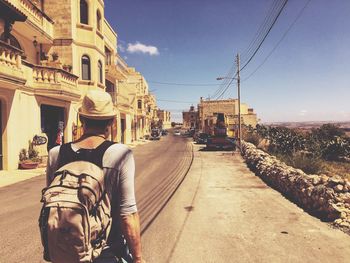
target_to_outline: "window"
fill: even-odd
[[[88,56],[84,55],[82,58],[82,63],[81,61],[82,67],[82,79],[85,80],[91,80],[90,62],[90,60]]]
[[[88,5],[86,1],[87,0],[80,0],[80,23],[83,24],[88,24]]]
[[[106,60],[105,58],[106,65],[111,65],[112,63],[112,53],[105,45],[105,54]]]
[[[97,17],[97,28],[100,32],[101,30],[101,14],[99,10],[97,10],[96,19]]]
[[[138,100],[138,109],[142,109],[142,100]]]
[[[99,59],[98,64],[98,69],[99,79],[99,83],[103,83],[103,66],[101,61]]]

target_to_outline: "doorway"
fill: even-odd
[[[121,141],[124,145],[125,143],[125,127],[126,129],[125,125],[126,127],[125,123],[125,119],[121,119]]]
[[[41,128],[42,132],[46,134],[48,138],[47,145],[47,149],[48,151],[52,148],[57,145],[63,144],[64,142],[64,135],[63,137],[65,125],[64,118],[64,109],[65,108],[48,105],[43,105],[45,104],[41,105]]]
[[[0,170],[3,170],[3,148],[2,141],[3,137],[2,122],[2,103],[0,99]]]

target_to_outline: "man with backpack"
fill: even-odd
[[[71,263],[86,262],[103,263],[122,262],[135,263],[144,262],[141,252],[140,223],[136,205],[134,190],[134,179],[135,167],[133,155],[129,148],[121,144],[117,144],[107,140],[116,112],[109,94],[101,90],[90,90],[84,97],[79,110],[79,115],[84,131],[81,138],[73,142],[54,147],[49,153],[47,171],[47,187],[43,189],[42,201],[43,205],[39,219],[39,223],[44,251],[44,259],[56,263]]]

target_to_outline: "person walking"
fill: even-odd
[[[113,143],[107,140],[110,135],[111,126],[117,113],[115,109],[110,95],[102,90],[92,90],[87,92],[78,110],[79,117],[83,127],[83,134],[81,138],[73,142],[54,147],[50,150],[48,158],[47,175],[47,186],[51,185],[59,169],[68,163],[81,160],[88,161],[98,164],[100,161],[103,171],[105,191],[109,198],[110,202],[112,222],[109,233],[101,254],[92,262],[97,263],[127,262],[136,263],[146,263],[142,257],[140,231],[140,221],[136,204],[134,184],[135,170],[135,165],[132,151],[126,146],[122,144]],[[54,252],[50,251],[50,255]]]

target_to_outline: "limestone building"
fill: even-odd
[[[158,119],[158,126],[162,128],[163,129],[167,129],[171,128],[171,113],[169,111],[163,110],[158,109],[157,113]]]
[[[217,113],[224,113],[226,117],[226,121],[230,135],[234,135],[238,128],[238,99],[214,100],[203,100],[202,97],[198,106],[199,129],[202,130],[209,126],[209,127],[216,123]],[[241,103],[241,124],[244,125],[255,127],[258,122],[257,116],[252,107],[250,109],[246,103]]]
[[[148,86],[142,75],[126,64],[117,53],[117,35],[104,16],[104,0],[64,0],[56,1],[34,0],[0,0],[0,129],[1,133],[0,148],[0,169],[16,169],[18,165],[18,156],[21,148],[28,148],[28,143],[32,141],[35,135],[47,138],[46,144],[41,146],[40,155],[47,155],[47,150],[57,144],[57,134],[62,134],[62,142],[66,142],[80,136],[81,131],[77,114],[78,102],[88,89],[103,89],[110,93],[119,112],[115,120],[111,134],[111,139],[125,143],[129,143],[145,135],[149,130],[152,121],[145,111],[148,101],[145,97],[149,96]],[[142,108],[138,109],[138,103],[141,99]]]
[[[194,106],[191,106],[189,111],[185,111],[181,114],[183,114],[183,128],[188,129],[195,128],[193,129],[198,129],[199,127],[199,118],[198,111],[196,111]]]

